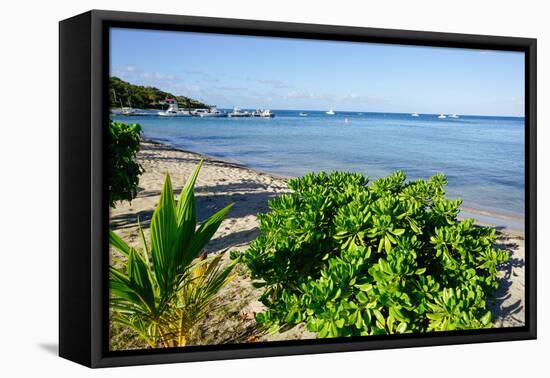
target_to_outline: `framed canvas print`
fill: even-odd
[[[532,39],[102,11],[92,11],[60,22],[60,356],[91,367],[97,367],[530,339],[536,337],[536,42]]]

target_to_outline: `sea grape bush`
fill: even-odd
[[[427,180],[406,181],[405,173],[399,171],[387,177],[370,182],[367,177],[357,173],[312,173],[289,182],[292,192],[269,201],[269,213],[259,215],[260,235],[242,255],[243,262],[248,266],[256,287],[265,288],[260,300],[268,309],[256,315],[256,321],[274,331],[304,322],[309,330],[321,337],[334,337],[484,328],[491,327],[491,313],[487,308],[487,298],[498,285],[498,265],[508,260],[506,252],[495,247],[495,229],[475,225],[472,219],[457,221],[461,200],[445,199],[446,176],[438,174]]]
[[[130,201],[136,197],[139,180],[139,176],[143,173],[143,169],[136,160],[136,154],[139,152],[141,128],[139,124],[127,124],[110,120],[109,129],[110,140],[109,147],[109,180],[108,184],[109,200],[110,207],[115,207],[116,201]]]

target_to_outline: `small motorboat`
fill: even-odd
[[[419,117],[419,114],[415,112],[416,113],[412,113],[411,116],[414,117]]]
[[[439,119],[443,119],[447,118],[444,114],[440,114],[438,117]]]
[[[328,115],[334,115],[336,114],[333,109],[331,109],[325,113]]]
[[[300,117],[304,117],[308,116],[308,113],[302,112],[300,112],[299,115]]]
[[[459,116],[455,114],[453,114],[448,117],[450,118],[454,118],[455,119],[459,118]]]

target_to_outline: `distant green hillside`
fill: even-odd
[[[154,108],[158,109],[163,107],[162,101],[169,98],[175,98],[181,108],[204,108],[209,106],[199,101],[185,96],[176,96],[170,93],[162,91],[155,87],[135,85],[122,80],[117,77],[110,77],[110,99],[112,108],[118,108],[122,106],[127,107],[127,106],[144,109],[149,108]]]

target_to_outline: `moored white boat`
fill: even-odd
[[[231,118],[232,117],[251,117],[252,115],[253,114],[247,111],[241,111],[241,109],[236,107],[235,107],[232,112],[228,113],[227,116]]]
[[[455,119],[459,118],[459,116],[455,114],[453,114],[448,117],[450,118],[454,118]]]
[[[336,114],[333,109],[331,109],[325,113],[328,115],[334,115]]]
[[[253,111],[253,116],[257,117],[270,118],[274,117],[276,115],[271,110],[267,109],[259,109],[254,112]]]
[[[303,117],[307,117],[308,115],[308,113],[302,112],[301,113],[300,111],[299,116]]]
[[[136,109],[129,107],[122,107],[119,114],[128,116],[133,115],[137,112],[137,109]]]
[[[447,118],[444,114],[440,114],[438,117],[439,119],[443,119]]]
[[[215,107],[211,107],[206,111],[202,111],[197,114],[198,116],[202,118],[209,117],[225,117],[226,115],[226,113],[220,111]]]
[[[419,114],[415,112],[410,115],[413,117],[419,117]]]
[[[190,112],[186,110],[180,110],[177,103],[174,99],[174,101],[168,102],[169,106],[167,110],[163,111],[159,111],[157,114],[160,116],[167,117],[187,117],[191,116]]]

